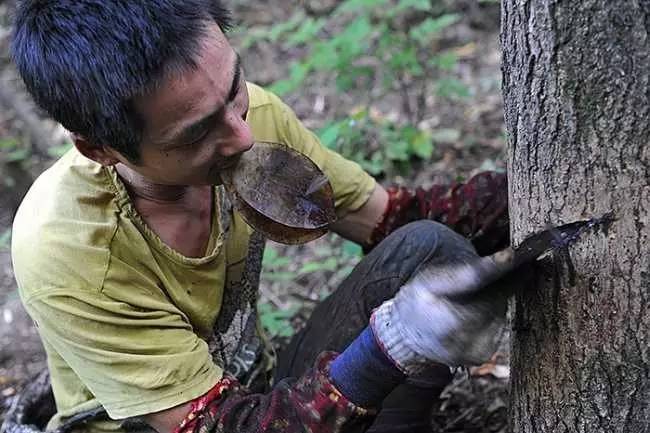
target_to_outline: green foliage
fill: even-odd
[[[29,149],[21,146],[19,141],[13,138],[2,138],[0,141],[0,154],[2,155],[2,159],[6,162],[21,162],[27,160],[31,154]]]
[[[351,271],[353,267],[360,259],[363,253],[361,247],[356,243],[346,240],[341,242],[325,243],[317,248],[310,254],[301,255],[291,258],[284,255],[288,251],[285,247],[267,246],[264,253],[262,279],[273,286],[286,287],[292,282],[320,279],[327,275],[328,284],[320,285],[313,288],[315,297],[321,300],[328,296],[331,289],[337,286]],[[292,322],[298,313],[310,310],[311,304],[304,305],[304,301],[293,296],[275,293],[275,297],[282,298],[284,303],[280,308],[278,302],[260,301],[258,308],[261,322],[267,333],[272,337],[290,337],[294,332]]]
[[[296,279],[312,273],[326,271],[333,272],[340,268],[341,262],[349,259],[353,257],[359,257],[361,253],[361,247],[351,242],[347,241],[343,243],[342,254],[344,258],[340,259],[341,253],[329,247],[324,247],[313,257],[309,261],[302,263],[297,263],[288,257],[281,255],[276,248],[269,246],[265,249],[263,259],[263,278],[271,282],[281,282],[292,281]]]
[[[291,324],[291,320],[298,311],[299,307],[295,305],[285,309],[281,309],[276,307],[270,303],[260,303],[258,306],[258,312],[261,324],[270,337],[290,337],[294,334],[294,330]]]
[[[344,256],[351,258],[360,258],[363,256],[363,252],[362,247],[358,244],[351,241],[347,240],[342,243],[342,252]]]
[[[300,90],[311,75],[318,74],[329,78],[341,93],[356,89],[364,101],[361,108],[351,115],[332,121],[320,130],[320,137],[327,146],[360,163],[366,170],[375,175],[407,169],[412,158],[430,159],[434,150],[434,141],[429,133],[416,127],[423,119],[427,102],[432,96],[454,100],[470,97],[470,91],[463,83],[452,75],[457,65],[457,57],[452,50],[439,50],[438,45],[444,31],[459,21],[460,15],[447,12],[444,0],[343,0],[333,12],[324,18],[309,17],[301,10],[284,22],[265,28],[257,28],[247,33],[244,43],[245,47],[264,41],[280,43],[285,49],[303,53],[298,59],[289,64],[287,77],[270,85],[270,90],[282,96]],[[368,114],[377,101],[388,97],[397,98],[403,121],[395,122],[372,117]]]
[[[287,49],[299,47],[306,49],[306,54],[291,64],[288,78],[278,81],[271,86],[271,90],[281,95],[297,90],[311,72],[321,72],[334,76],[339,91],[346,91],[357,85],[368,83],[381,76],[385,85],[384,93],[397,90],[403,80],[417,78],[424,80],[435,78],[440,71],[449,71],[455,64],[455,59],[447,53],[436,52],[435,45],[442,32],[459,20],[459,15],[446,13],[436,15],[436,0],[344,0],[327,19],[306,17],[302,11],[292,16],[288,21],[276,24],[268,29],[255,29],[243,41],[245,47],[262,40],[281,41]],[[327,33],[332,28],[338,29],[335,33]],[[410,20],[416,20],[412,26]]]
[[[48,155],[52,157],[53,158],[59,158],[62,156],[72,148],[72,143],[70,142],[66,142],[61,145],[55,146],[53,146],[47,149],[48,153]]]
[[[13,138],[2,138],[0,141],[0,155],[2,155],[1,159],[6,162],[21,162],[29,160],[32,156],[31,150],[27,147],[23,147],[19,141]],[[62,144],[49,147],[47,151],[48,156],[55,158],[59,158],[69,150],[72,146],[72,142],[66,142]]]
[[[345,119],[330,123],[319,131],[319,136],[324,145],[337,151],[347,158],[358,162],[365,170],[374,175],[378,175],[384,173],[403,172],[407,169],[412,158],[430,159],[434,151],[434,145],[432,134],[409,125],[400,126],[394,122],[372,116],[367,110],[362,110]]]
[[[265,249],[263,257],[263,269],[262,274],[264,278],[270,281],[291,281],[297,276],[296,272],[288,269],[292,261],[288,257],[280,256],[277,250],[269,246]]]

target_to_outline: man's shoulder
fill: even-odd
[[[273,93],[253,83],[247,83],[249,95],[249,111],[246,119],[257,141],[266,141],[283,143],[291,147],[295,145],[289,138],[291,129],[297,129],[297,123],[299,122],[289,107],[277,96]]]
[[[85,277],[93,282],[102,273],[99,269],[107,259],[108,246],[116,228],[115,195],[111,190],[109,177],[101,171],[105,169],[71,150],[38,178],[25,196],[15,216],[12,232],[12,255],[15,275],[20,287],[36,288],[46,285],[72,285],[73,269],[85,268]]]
[[[72,149],[36,179],[25,196],[16,214],[13,230],[14,240],[20,240],[22,235],[38,233],[42,230],[50,232],[68,231],[76,232],[83,228],[83,224],[113,220],[116,191],[105,168],[79,154],[76,150]]]

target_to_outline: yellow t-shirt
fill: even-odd
[[[216,187],[210,247],[205,258],[188,258],[170,248],[145,224],[133,206],[113,167],[104,167],[84,157],[73,149],[39,177],[25,197],[14,222],[12,248],[14,268],[21,298],[37,326],[46,350],[58,412],[48,427],[54,427],[64,418],[86,409],[103,405],[112,419],[120,420],[170,408],[205,394],[221,377],[225,370],[245,381],[264,356],[255,307],[263,241],[230,206],[222,187]],[[283,143],[307,155],[326,173],[334,189],[337,214],[341,216],[364,205],[376,183],[356,164],[321,146],[317,138],[298,121],[292,111],[275,96],[249,83],[250,107],[247,118],[256,139]],[[86,427],[90,431],[115,430],[117,423],[97,422]]]

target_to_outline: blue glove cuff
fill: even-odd
[[[369,408],[379,406],[385,397],[398,385],[407,378],[392,362],[382,350],[378,344],[372,330],[369,325],[362,332],[348,347],[345,351],[332,362],[330,370],[330,378],[339,391],[352,402],[359,406]]]

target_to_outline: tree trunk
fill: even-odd
[[[650,344],[650,256],[648,247],[650,228],[650,0],[502,0],[503,85],[508,141],[511,228],[514,244],[547,225],[600,216],[612,211],[616,219],[610,227],[604,226],[585,232],[567,254],[557,254],[540,262],[531,288],[516,297],[513,325],[511,415],[514,433],[543,432],[635,433],[650,432],[650,366],[648,357]]]

